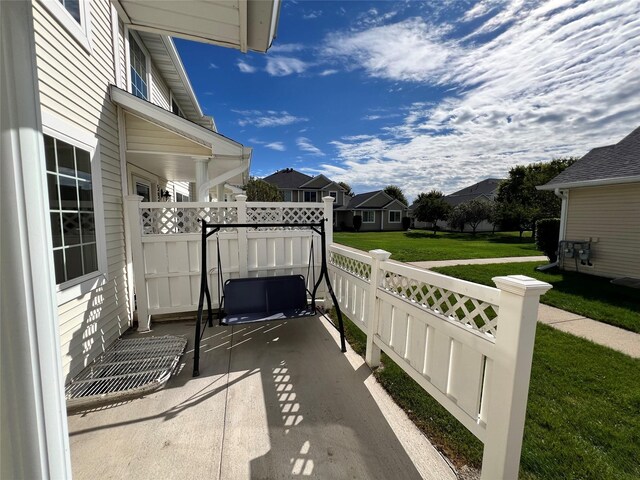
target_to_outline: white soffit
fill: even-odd
[[[245,152],[243,145],[220,134],[207,129],[186,119],[180,117],[162,108],[111,85],[110,90],[111,100],[123,108],[139,117],[176,133],[195,142],[212,148],[212,156],[220,158],[229,157],[242,159]]]
[[[145,31],[238,49],[245,53],[249,50],[265,53],[271,45],[276,33],[280,7],[280,0],[168,0],[161,1],[153,0],[112,0],[121,17],[130,28]]]

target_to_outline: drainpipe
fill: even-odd
[[[195,158],[196,166],[196,193],[198,202],[208,202],[208,195],[207,191],[201,188],[204,184],[208,182],[208,171],[209,159],[205,158]]]
[[[557,187],[554,191],[554,194],[562,200],[561,208],[559,236],[559,242],[565,239],[566,229],[566,225],[568,205],[568,201],[569,195],[568,191],[561,190]]]

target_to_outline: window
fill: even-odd
[[[98,271],[98,261],[95,214],[93,190],[91,156],[90,152],[50,136],[44,134],[45,153],[53,247],[56,283],[58,285]]]
[[[172,99],[171,103],[172,105],[172,112],[182,118],[186,118],[184,114],[176,102]]]
[[[389,223],[400,223],[401,221],[401,211],[394,210],[390,210],[389,213]]]
[[[284,201],[289,202],[293,201],[292,200],[292,191],[288,190],[284,190],[286,191],[283,191],[283,197]]]
[[[134,95],[145,100],[148,100],[148,87],[147,64],[147,59],[145,54],[140,46],[131,33],[129,33],[130,72],[131,92]]]
[[[135,186],[136,190],[136,195],[143,197],[142,201],[145,202],[150,202],[151,200],[151,188],[150,184],[145,184],[147,183],[137,181]]]
[[[362,214],[362,219],[363,223],[375,223],[375,211],[363,211]]]
[[[91,53],[90,32],[90,8],[91,4],[90,0],[40,0],[40,2],[67,32],[72,35],[75,39],[87,52]]]
[[[329,194],[333,199],[337,201],[337,191],[330,191]]]
[[[176,202],[189,202],[189,197],[188,195],[184,195],[180,193],[176,192]]]
[[[317,196],[317,192],[313,191],[305,191],[304,194],[304,202],[316,202]]]

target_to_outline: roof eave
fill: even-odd
[[[565,189],[585,187],[602,186],[611,185],[640,182],[640,175],[634,175],[636,176],[620,177],[581,181],[561,183],[555,183],[536,186],[537,191],[538,190],[552,191],[556,189]]]

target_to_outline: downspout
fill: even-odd
[[[558,244],[565,239],[566,228],[566,224],[568,205],[568,191],[562,190],[555,188],[553,193],[562,200],[561,208],[559,233]],[[554,267],[559,266],[560,260],[559,254],[556,261],[546,265],[536,268],[536,270],[540,271],[544,271],[550,269]]]

